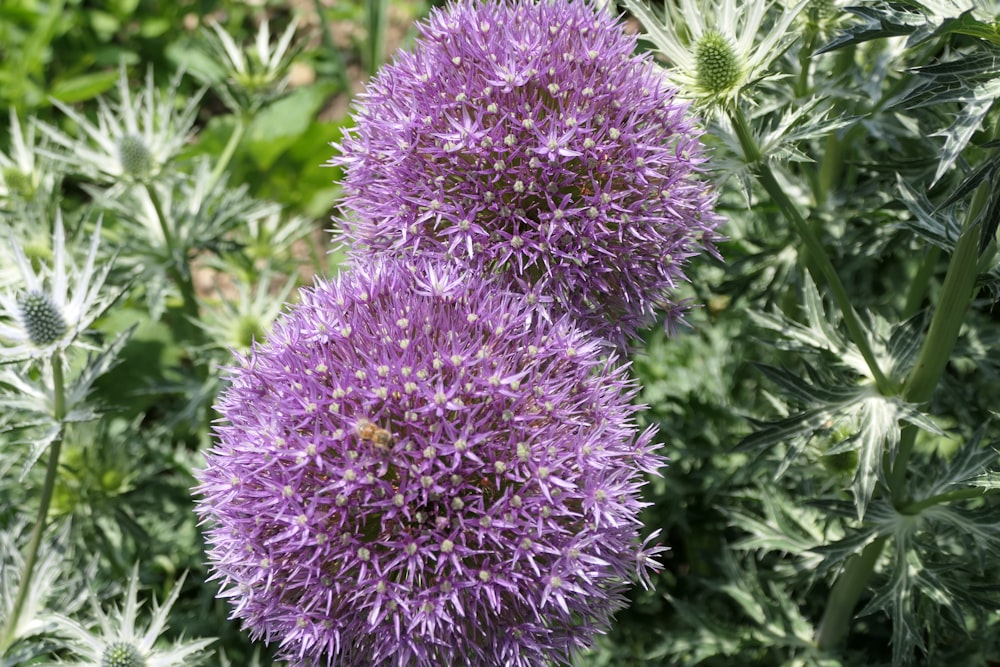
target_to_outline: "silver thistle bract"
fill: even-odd
[[[453,266],[372,262],[301,292],[301,302],[279,319],[266,343],[256,345],[229,378],[216,406],[222,417],[198,487],[198,512],[208,524],[209,557],[225,596],[253,635],[281,643],[281,655],[295,664],[352,666],[535,665],[566,659],[609,625],[611,615],[624,605],[623,591],[636,578],[646,584],[657,548],[639,540],[640,487],[662,462],[653,452],[653,429],[639,432],[635,424],[634,386],[607,347],[563,321],[537,322],[523,298]]]
[[[658,310],[666,311],[668,327],[682,315],[683,307],[672,295],[688,259],[713,244],[720,219],[713,211],[714,193],[698,176],[704,158],[698,132],[661,71],[646,57],[632,56],[637,41],[609,14],[584,1],[462,2],[434,12],[420,28],[414,51],[401,53],[371,81],[355,113],[355,128],[343,139],[331,164],[344,167],[344,237],[356,255],[427,255],[462,262],[481,272],[500,273],[526,293],[548,295],[555,313],[571,313],[581,325],[621,345],[655,318]]]

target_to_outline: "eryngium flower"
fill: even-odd
[[[294,663],[347,666],[538,665],[567,657],[608,626],[631,579],[644,581],[657,550],[639,542],[640,487],[661,462],[652,452],[652,429],[639,433],[633,421],[633,384],[605,347],[564,321],[534,323],[522,298],[454,267],[434,268],[376,261],[301,292],[301,302],[277,322],[267,342],[256,346],[232,375],[216,406],[222,417],[205,470],[199,472],[199,513],[208,524],[209,557],[223,591],[254,636],[281,642],[281,655]]]
[[[646,57],[632,56],[637,41],[612,16],[584,1],[502,2],[460,2],[434,12],[421,28],[413,53],[401,53],[393,64],[383,68],[369,85],[355,114],[356,127],[343,141],[331,164],[344,166],[345,239],[360,252],[394,255],[417,253],[462,261],[481,271],[501,273],[526,293],[547,292],[558,311],[571,313],[585,327],[620,344],[654,320],[657,308],[666,309],[669,326],[684,310],[670,297],[688,259],[713,243],[720,218],[713,213],[714,193],[697,177],[704,158],[698,132],[660,70]]]

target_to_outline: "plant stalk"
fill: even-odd
[[[926,509],[934,506],[961,500],[965,500],[983,497],[989,490],[981,488],[964,488],[935,495],[920,501],[914,502],[899,508],[900,513],[908,515],[916,515]]]
[[[857,601],[866,588],[868,580],[889,537],[884,534],[867,545],[861,552],[850,557],[844,569],[831,590],[824,615],[817,630],[816,643],[820,649],[830,649],[838,645],[847,634]],[[845,609],[849,611],[845,614],[841,612]]]
[[[61,353],[57,351],[51,357],[53,388],[53,419],[59,423],[59,432],[49,447],[48,461],[36,518],[24,558],[22,573],[16,598],[9,617],[0,634],[0,656],[14,642],[17,627],[31,587],[34,569],[47,523],[48,514],[58,474],[59,462],[65,427],[63,421],[66,412],[65,399],[65,385]]]
[[[182,311],[191,322],[197,321],[199,314],[195,291],[187,261],[187,257],[183,255],[183,249],[178,247],[170,226],[170,221],[161,200],[154,187],[150,184],[143,184],[144,189],[157,217],[164,239],[165,248],[169,259],[167,270],[169,275],[179,290],[182,302]],[[191,331],[196,332],[198,328],[192,325],[188,327]]]
[[[908,402],[921,403],[929,400],[943,373],[956,343],[967,310],[974,296],[975,283],[978,272],[978,245],[979,227],[976,222],[990,195],[988,184],[983,184],[977,190],[966,216],[964,227],[950,260],[941,295],[915,365],[902,389],[902,399]],[[888,536],[883,536],[863,549],[861,556],[850,561],[831,591],[816,639],[819,648],[829,650],[839,646],[846,637],[855,608],[871,576]],[[893,503],[899,511],[919,509],[920,503],[905,505],[905,478],[916,437],[916,427],[907,423],[903,428],[896,457],[888,476],[888,484]]]
[[[904,319],[908,319],[917,313],[926,294],[928,286],[936,268],[941,252],[941,248],[933,244],[928,250],[926,255],[908,289],[903,314]]]
[[[236,116],[236,125],[223,150],[215,164],[209,178],[209,182],[208,191],[212,190],[218,183],[229,166],[237,148],[245,133],[248,124],[248,120],[244,115],[240,114]]]
[[[896,389],[880,368],[864,329],[853,308],[846,290],[819,239],[779,183],[773,171],[764,159],[743,112],[737,104],[728,111],[746,160],[755,170],[758,180],[785,217],[791,224],[804,244],[810,260],[808,267],[817,283],[826,285],[831,292],[843,316],[849,335],[863,357],[880,392],[884,395],[893,395]]]

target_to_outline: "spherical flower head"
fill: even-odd
[[[714,193],[698,176],[704,158],[698,132],[660,70],[646,57],[632,56],[637,41],[611,15],[587,2],[492,2],[461,1],[433,13],[421,29],[413,53],[403,53],[372,80],[355,114],[356,127],[342,142],[332,164],[344,167],[345,238],[357,254],[430,256],[463,263],[479,271],[501,274],[524,293],[544,293],[552,298],[556,314],[571,313],[585,328],[622,344],[664,310],[670,320],[681,315],[672,295],[688,259],[713,243],[720,218],[713,213]]]
[[[124,173],[135,180],[141,181],[149,176],[153,172],[156,165],[152,154],[141,137],[129,134],[122,137],[118,140],[117,147],[119,163]]]
[[[652,429],[639,433],[634,423],[634,387],[607,348],[562,320],[542,322],[522,298],[455,267],[373,261],[329,282],[318,281],[232,372],[216,406],[222,417],[204,470],[199,472],[198,512],[208,524],[209,559],[235,612],[255,636],[281,643],[281,655],[295,664],[352,666],[537,665],[568,658],[609,625],[611,615],[624,604],[623,591],[637,576],[644,584],[657,549],[639,541],[642,476],[662,464],[652,450]]]
[[[42,347],[50,345],[62,337],[67,332],[67,326],[62,314],[49,295],[42,291],[29,291],[16,300],[27,337],[35,346]]]
[[[145,667],[146,663],[138,649],[133,645],[126,642],[117,642],[106,647],[102,655],[101,667]]]

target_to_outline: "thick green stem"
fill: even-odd
[[[867,587],[867,583],[889,536],[880,536],[864,548],[860,554],[850,557],[830,593],[823,617],[817,630],[816,642],[819,648],[828,650],[837,646],[846,637],[856,604],[861,595]]]
[[[810,260],[809,268],[815,280],[829,289],[841,312],[850,337],[865,360],[880,392],[885,395],[893,395],[896,389],[879,367],[866,333],[851,304],[850,299],[835,269],[819,239],[798,210],[778,181],[773,171],[763,158],[752,132],[741,109],[735,105],[730,110],[730,116],[748,164],[752,165],[759,181],[786,218],[791,223],[803,244]]]
[[[989,196],[989,188],[985,184],[977,191],[964,228],[951,259],[942,289],[941,297],[919,354],[917,362],[903,389],[903,397],[906,401],[919,403],[929,400],[949,360],[973,296],[978,270],[979,225],[973,224]]]
[[[53,390],[53,402],[52,415],[54,420],[59,423],[59,433],[49,446],[49,456],[35,523],[32,529],[24,559],[22,573],[16,598],[9,617],[0,634],[0,656],[14,642],[16,630],[26,601],[30,591],[34,569],[42,540],[47,524],[48,513],[56,483],[64,431],[65,405],[65,388],[61,353],[55,352],[51,359]]]
[[[937,266],[941,251],[941,247],[932,245],[927,252],[921,265],[909,286],[903,312],[904,319],[908,319],[917,313],[927,293],[928,286]]]
[[[988,183],[978,189],[968,212],[963,230],[950,260],[941,295],[917,361],[902,391],[902,400],[919,403],[929,400],[948,362],[965,318],[965,313],[973,297],[978,268],[978,241],[979,229],[976,220],[989,198]],[[850,561],[831,592],[817,636],[817,643],[820,648],[829,650],[838,646],[846,636],[856,606],[869,581],[886,540],[885,536],[867,546],[859,558]],[[916,437],[916,427],[907,423],[903,428],[899,447],[888,477],[888,484],[893,503],[900,512],[919,504],[905,504],[905,478]]]

